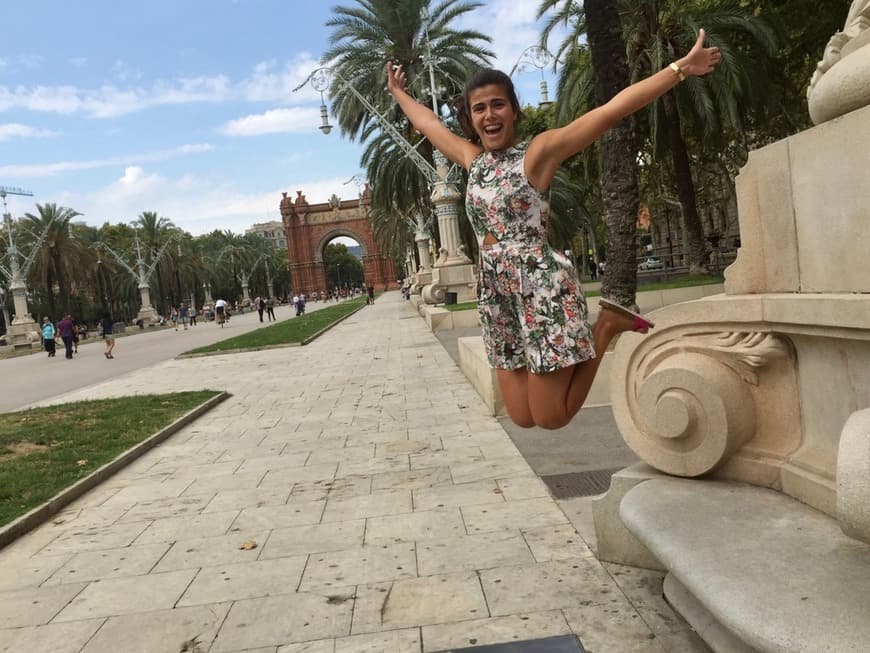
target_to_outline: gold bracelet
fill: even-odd
[[[680,81],[684,81],[686,79],[686,75],[680,66],[675,62],[669,63],[669,68],[674,72]]]

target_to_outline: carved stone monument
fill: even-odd
[[[611,387],[614,415],[625,440],[646,464],[615,475],[610,491],[594,508],[601,559],[666,569],[665,594],[715,651],[866,650],[870,629],[866,611],[870,593],[870,185],[870,0],[855,0],[843,30],[832,39],[810,87],[809,104],[816,127],[751,153],[736,182],[742,247],[726,274],[725,294],[667,307],[655,313],[657,327],[650,335],[624,334],[614,354]]]

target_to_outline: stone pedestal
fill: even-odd
[[[148,326],[157,323],[159,318],[156,309],[151,305],[150,294],[150,287],[144,284],[139,286],[141,302],[141,306],[135,321],[142,320],[144,326]]]
[[[431,284],[425,286],[422,293],[425,301],[431,304],[444,302],[446,291],[457,294],[457,303],[476,299],[477,270],[475,266],[467,256],[461,243],[458,220],[459,216],[458,205],[463,200],[455,185],[446,181],[442,181],[434,185],[432,199],[437,215],[442,244],[438,257],[433,267]],[[446,179],[448,170],[446,159],[440,153],[436,153],[436,166],[442,179]]]
[[[7,342],[15,349],[39,348],[41,342],[40,338],[39,327],[29,313],[26,300],[26,287],[20,282],[13,281],[11,289],[13,300],[15,316],[7,330]]]

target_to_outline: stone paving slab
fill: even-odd
[[[166,362],[57,400],[215,387],[216,380],[232,397],[72,504],[51,521],[0,550],[0,651],[139,652],[268,653],[412,653],[578,633],[591,650],[661,652],[705,651],[695,635],[654,592],[661,575],[598,564],[583,534],[576,530],[421,320],[398,295],[388,294],[309,346]]]

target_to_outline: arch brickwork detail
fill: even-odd
[[[364,283],[380,290],[395,289],[399,288],[393,261],[382,254],[374,240],[369,219],[370,191],[367,185],[360,198],[352,200],[342,200],[335,195],[328,202],[313,204],[308,203],[302,191],[298,191],[295,200],[284,191],[280,209],[288,248],[289,268],[293,291],[309,295],[315,291],[321,292],[327,289],[327,277],[323,259],[323,253],[328,242],[339,236],[347,236],[357,241],[361,245]]]

